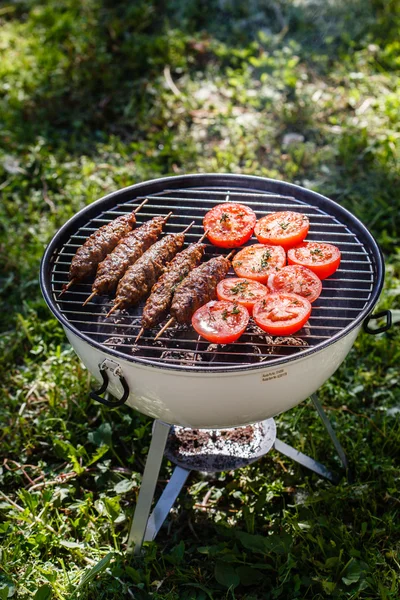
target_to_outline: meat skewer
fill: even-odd
[[[146,329],[153,327],[161,322],[167,315],[169,311],[176,287],[188,274],[192,269],[198,266],[204,254],[206,245],[201,243],[206,236],[206,232],[199,241],[190,245],[185,249],[176,255],[167,268],[153,287],[144,307],[142,315],[142,327],[135,341],[135,344],[142,335]]]
[[[185,234],[194,223],[194,221],[181,233],[167,235],[153,245],[140,257],[138,261],[128,268],[125,274],[119,282],[114,305],[105,317],[109,317],[116,310],[120,308],[126,308],[137,303],[148,294],[164,270],[164,265],[170,261],[182,249],[184,242]]]
[[[136,223],[136,219],[135,215],[149,199],[145,199],[132,213],[121,216],[102,226],[87,238],[83,245],[79,247],[72,260],[69,271],[69,282],[62,291],[61,295],[73,285],[94,274],[99,263],[113,250],[120,240],[132,230]]]
[[[221,255],[211,259],[192,270],[189,274],[177,287],[174,293],[170,311],[171,317],[158,333],[154,339],[156,340],[174,323],[186,324],[190,323],[192,316],[196,310],[211,300],[216,299],[216,286],[227,274],[231,265],[230,259],[234,252],[233,250],[227,257]]]
[[[171,211],[166,217],[157,216],[143,224],[142,226],[129,233],[120,240],[112,252],[106,256],[104,260],[98,265],[95,280],[92,286],[92,292],[82,305],[85,306],[94,296],[114,293],[118,285],[119,280],[122,278],[128,267],[135,263],[152,244],[156,242],[162,231],[163,227],[172,213]]]

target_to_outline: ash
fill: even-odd
[[[259,450],[263,439],[261,427],[249,425],[248,426],[226,429],[202,430],[177,427],[174,428],[174,440],[171,446],[171,451],[180,456],[209,455],[234,456],[238,458],[251,458],[257,450]]]

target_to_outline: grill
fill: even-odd
[[[128,544],[138,554],[144,540],[154,539],[192,469],[208,471],[237,468],[258,459],[272,448],[334,483],[338,477],[324,466],[276,438],[275,415],[289,409],[310,396],[346,470],[348,465],[342,448],[314,392],[331,376],[347,355],[363,323],[367,324],[383,284],[383,262],[379,248],[368,230],[350,213],[334,202],[318,194],[291,184],[251,176],[206,174],[161,179],[136,185],[114,193],[85,208],[61,228],[47,248],[41,267],[42,290],[49,307],[64,327],[70,341],[87,367],[104,385],[91,396],[106,405],[117,406],[126,401],[133,408],[155,418],[153,435]],[[323,282],[323,292],[315,303],[308,323],[294,337],[270,337],[252,324],[236,344],[221,346],[212,345],[198,337],[190,327],[173,327],[154,343],[155,331],[149,331],[135,344],[143,306],[104,318],[111,306],[111,299],[100,297],[83,307],[83,303],[91,291],[91,282],[74,286],[61,296],[72,258],[87,237],[102,225],[138,206],[147,197],[147,203],[137,216],[138,225],[154,216],[174,213],[164,233],[179,232],[195,221],[186,238],[188,243],[197,241],[203,232],[202,219],[210,208],[226,200],[243,203],[251,207],[259,218],[272,212],[291,209],[308,216],[310,221],[308,240],[334,243],[342,253],[341,265],[334,275]],[[165,448],[169,459],[177,465],[151,516],[150,509]],[[120,397],[122,385],[124,395],[116,403],[99,395],[107,390]],[[208,244],[205,260],[217,255],[218,249]],[[385,331],[390,325],[390,315],[387,311],[385,325],[370,332]]]
[[[279,364],[308,354],[333,342],[343,336],[369,314],[380,292],[383,278],[383,264],[378,247],[366,228],[353,216],[337,204],[317,194],[289,184],[252,177],[207,175],[165,179],[133,187],[111,195],[87,208],[66,224],[53,241],[46,254],[51,254],[50,268],[44,275],[50,306],[64,325],[94,346],[106,348],[109,354],[132,361],[170,369],[222,371],[260,367],[270,364]],[[165,234],[178,232],[194,220],[194,225],[186,235],[187,243],[196,242],[203,233],[202,220],[206,212],[214,205],[228,200],[243,203],[251,207],[259,218],[272,212],[283,210],[294,210],[310,217],[310,230],[306,240],[327,242],[337,245],[343,254],[340,268],[333,276],[323,282],[323,292],[314,305],[308,324],[295,336],[282,338],[268,336],[253,324],[236,344],[218,346],[201,339],[190,327],[174,326],[154,343],[155,330],[148,330],[136,345],[134,341],[139,331],[143,303],[136,308],[116,313],[106,320],[105,315],[112,306],[111,299],[99,296],[83,308],[82,303],[91,291],[91,282],[75,285],[60,297],[63,286],[68,282],[68,272],[71,260],[79,246],[98,228],[119,216],[130,212],[146,198],[148,202],[137,215],[137,226],[157,215],[173,214],[165,229]],[[217,255],[220,250],[208,243],[204,261]],[[253,237],[247,245],[255,242]]]

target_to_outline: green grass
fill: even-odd
[[[121,598],[182,600],[231,599],[245,600],[296,599],[396,600],[400,597],[399,552],[400,335],[397,323],[389,333],[373,338],[362,333],[342,367],[322,388],[319,395],[353,466],[355,482],[330,486],[273,452],[251,467],[210,478],[192,474],[166,525],[141,559],[126,558],[124,550],[150,440],[151,420],[124,407],[112,412],[89,401],[90,379],[42,300],[38,283],[39,261],[52,234],[77,210],[110,191],[157,176],[199,172],[232,172],[276,177],[318,190],[349,208],[370,228],[384,251],[388,275],[378,308],[392,308],[399,322],[400,260],[399,92],[400,10],[397,0],[303,1],[144,1],[131,2],[7,0],[0,6],[0,253],[1,263],[0,364],[1,368],[0,437],[0,598],[84,600]],[[313,408],[306,402],[278,418],[279,437],[338,470],[339,464]],[[300,133],[305,140],[284,145],[285,134]],[[172,470],[166,463],[160,478],[165,482]]]

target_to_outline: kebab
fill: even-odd
[[[194,269],[188,275],[177,287],[174,293],[170,311],[171,317],[159,332],[155,338],[156,341],[164,332],[169,327],[176,322],[180,324],[188,324],[196,310],[208,302],[216,298],[216,286],[227,274],[231,265],[230,258],[234,252],[232,252],[226,257],[220,256],[213,258]]]
[[[122,308],[127,308],[136,304],[148,294],[164,270],[164,265],[173,259],[183,246],[186,232],[194,225],[194,221],[181,233],[167,235],[153,245],[140,257],[138,261],[128,268],[125,274],[119,282],[113,308],[106,315],[107,318],[116,310]]]
[[[160,323],[168,314],[174,294],[174,292],[178,285],[189,273],[193,269],[198,266],[204,254],[206,245],[201,243],[206,235],[206,232],[199,241],[190,245],[184,250],[176,255],[169,265],[164,273],[153,287],[144,307],[142,315],[142,327],[135,341],[136,343],[142,335],[145,329],[151,328]]]
[[[155,217],[121,239],[115,248],[98,266],[95,280],[92,286],[92,292],[82,305],[85,306],[94,296],[114,293],[120,280],[128,268],[137,261],[150,246],[155,243],[161,234],[162,229],[172,212],[165,217]]]
[[[72,260],[69,271],[69,282],[62,291],[61,294],[66,291],[73,285],[81,281],[94,274],[99,263],[113,250],[120,240],[130,232],[135,227],[136,221],[136,214],[149,199],[145,199],[132,213],[118,217],[100,228],[87,238],[83,245],[79,247]]]

